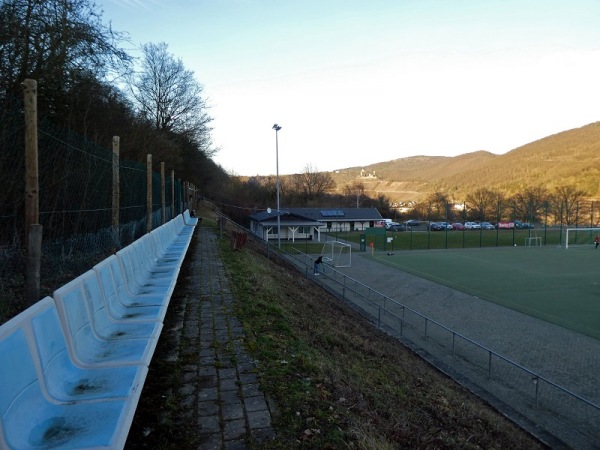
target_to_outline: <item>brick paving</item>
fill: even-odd
[[[167,362],[173,365],[181,362],[181,373],[171,374],[167,387],[177,386],[176,398],[180,399],[178,406],[177,417],[163,417],[162,421],[184,422],[187,430],[190,423],[195,423],[196,429],[193,438],[199,438],[198,450],[242,450],[248,448],[258,448],[276,435],[270,423],[273,407],[259,387],[254,361],[246,352],[243,346],[244,330],[232,311],[234,301],[222,261],[220,257],[216,238],[213,229],[197,226],[180,278],[178,287],[169,307],[169,329],[163,329],[163,352],[156,354],[152,364]],[[143,444],[134,441],[141,438],[130,434],[129,448],[136,448]],[[162,396],[167,397],[170,392],[165,392]]]
[[[211,228],[198,227],[195,260],[198,271],[193,275],[199,277],[198,302],[190,302],[185,320],[185,331],[188,338],[187,345],[193,348],[200,347],[199,364],[186,367],[189,383],[181,389],[197,390],[197,412],[199,432],[202,438],[202,449],[244,449],[249,438],[255,445],[275,435],[271,425],[271,412],[265,396],[259,388],[254,362],[246,353],[243,346],[244,330],[233,314],[232,309],[234,300],[229,287],[229,283],[219,253],[215,235]]]

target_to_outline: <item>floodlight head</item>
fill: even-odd
[[[279,131],[282,127],[277,124],[274,124],[272,128],[273,129],[276,131]]]

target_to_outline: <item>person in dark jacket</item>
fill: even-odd
[[[322,262],[323,258],[324,257],[320,256],[314,261],[314,273],[315,275],[319,275],[319,272],[318,267]]]

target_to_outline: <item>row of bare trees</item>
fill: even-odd
[[[463,201],[456,201],[441,189],[429,194],[421,201],[417,203],[407,212],[400,214],[392,208],[390,199],[381,193],[373,197],[360,180],[353,181],[339,188],[329,173],[320,171],[308,164],[302,173],[283,177],[280,181],[281,203],[283,207],[376,207],[383,216],[398,219],[419,218],[429,220],[466,221],[485,221],[518,220],[537,223],[595,225],[600,221],[600,201],[595,205],[589,198],[586,192],[572,185],[560,185],[551,191],[542,187],[527,187],[521,192],[508,196],[501,191],[487,188],[480,188],[467,195]],[[274,205],[276,194],[276,177],[232,178],[227,197],[234,199],[236,204],[247,211]]]
[[[338,192],[334,179],[329,172],[321,172],[315,167],[308,164],[302,173],[280,177],[280,185],[281,205],[282,209],[293,207],[373,207],[378,209],[383,215],[388,216],[391,212],[391,202],[385,195],[369,196],[363,184],[359,182],[350,184]],[[228,186],[221,194],[224,208],[229,207],[228,212],[232,217],[236,217],[242,220],[250,213],[259,209],[264,209],[275,206],[277,183],[276,176],[258,176],[249,178],[239,177],[232,177]]]
[[[437,220],[488,221],[511,220],[517,219],[527,222],[547,222],[565,224],[573,224],[580,223],[595,224],[600,221],[600,215],[594,219],[594,203],[588,200],[586,192],[571,185],[562,185],[550,191],[542,187],[528,187],[521,192],[509,197],[497,190],[481,188],[467,195],[459,210],[455,208],[456,203],[448,195],[441,191],[437,191],[428,195],[425,200],[417,204],[409,214],[411,216]]]
[[[123,49],[132,46],[125,32],[117,32],[102,21],[102,14],[93,0],[5,0],[0,3],[0,106],[20,101],[23,81],[28,78],[38,80],[38,109],[40,117],[56,128],[70,130],[110,150],[113,135],[121,136],[121,157],[142,162],[148,152],[185,178],[206,189],[219,184],[227,175],[211,158],[215,151],[211,139],[211,120],[203,94],[203,88],[192,71],[186,69],[182,61],[170,53],[165,43],[148,43],[141,47],[142,56],[138,61]]]

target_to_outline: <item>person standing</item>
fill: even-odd
[[[596,235],[594,239],[595,246],[596,250],[600,244],[600,236],[598,235]]]
[[[318,266],[322,263],[323,258],[321,254],[314,262],[314,275],[319,275],[319,270]]]

